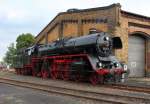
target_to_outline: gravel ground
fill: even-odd
[[[83,104],[82,102],[76,99],[74,99],[67,97],[51,94],[50,94],[43,92],[37,91],[30,89],[18,87],[10,85],[5,84],[1,84],[0,82],[0,104]]]
[[[2,71],[0,73],[0,77],[13,79],[22,81],[26,81],[31,82],[38,83],[46,85],[60,86],[63,87],[76,89],[85,90],[96,92],[99,92],[108,93],[121,95],[134,96],[142,96],[142,97],[144,96],[150,98],[150,95],[145,93],[139,93],[128,91],[124,91],[116,89],[105,88],[100,86],[101,85],[94,86],[89,83],[79,83],[71,81],[55,80],[49,79],[45,79],[29,76],[16,75],[15,73],[4,71],[6,72]],[[136,83],[137,85],[141,85],[143,86],[144,84],[137,83],[139,81],[135,81],[134,79],[130,80],[127,80],[126,83],[123,84],[133,84],[134,81],[134,85]],[[145,82],[144,80],[143,82]],[[148,87],[150,87],[149,85]],[[148,81],[147,82],[148,84]]]

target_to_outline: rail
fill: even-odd
[[[110,94],[110,93],[106,91],[106,93],[102,92],[87,91],[87,90],[74,89],[57,86],[50,85],[46,85],[34,83],[23,81],[14,80],[5,78],[0,78],[0,83],[2,83],[18,86],[22,87],[29,88],[33,89],[47,92],[52,93],[64,95],[78,98],[91,100],[92,101],[100,102],[119,104],[149,104],[150,102],[150,97],[149,95],[145,97],[146,96],[135,96],[134,94],[132,95],[118,95],[116,91],[116,94]]]

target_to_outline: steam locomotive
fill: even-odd
[[[30,47],[23,49],[19,50],[17,55],[15,59],[15,69],[17,74],[28,75],[38,76],[44,78],[61,79],[66,80],[85,81],[89,81],[93,84],[112,82],[116,82],[121,81],[123,73],[124,74],[127,70],[127,66],[122,63],[116,59],[116,58],[113,54],[113,50],[122,48],[122,43],[120,37],[112,37],[112,35],[108,33],[104,32],[95,32],[97,33],[87,34],[89,35],[74,38],[68,37],[70,38],[64,38],[47,44],[41,45],[36,44]]]

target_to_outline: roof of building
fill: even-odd
[[[142,18],[150,20],[150,17],[139,14],[134,13],[122,10],[121,11],[122,14],[131,15],[133,16]]]
[[[100,7],[93,8],[83,9],[70,9],[65,12],[61,12],[56,15],[55,18],[51,19],[53,20],[49,22],[44,28],[45,29],[41,29],[43,30],[34,38],[36,38],[50,25],[58,16],[66,14],[77,13],[88,12],[92,11],[103,10],[111,8],[115,6],[120,6],[121,8],[121,6],[118,2],[117,4],[113,4],[108,6]],[[126,11],[122,10],[121,11],[122,15],[123,14],[132,16],[146,19],[150,20],[150,17],[138,14]]]
[[[65,12],[61,12],[56,15],[52,20],[52,21],[49,22],[44,28],[45,29],[41,29],[43,30],[34,38],[36,38],[49,26],[58,16],[66,14],[76,13],[87,12],[92,11],[103,10],[111,8],[117,5],[120,6],[120,4],[112,4],[112,5],[101,7],[92,8],[84,9],[77,9],[73,11],[69,11],[70,9]]]

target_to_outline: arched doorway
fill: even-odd
[[[145,34],[137,32],[136,32],[132,34],[130,34],[128,42],[129,43],[128,50],[128,67],[130,70],[129,78],[130,77],[143,77],[145,76],[146,62],[146,42],[147,36],[146,38]]]

